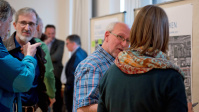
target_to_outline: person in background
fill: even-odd
[[[95,112],[97,111],[99,94],[99,82],[110,65],[112,65],[115,58],[118,54],[120,52],[129,47],[129,38],[130,30],[128,26],[126,24],[118,22],[115,22],[108,25],[106,31],[104,35],[104,41],[102,45],[97,46],[96,51],[94,52],[90,55],[84,60],[79,63],[76,69],[75,74],[74,88],[73,105],[73,112]]]
[[[40,37],[41,41],[43,41],[44,42],[48,37],[43,33],[42,32],[41,39]]]
[[[45,71],[44,78],[44,82],[46,86],[47,91],[47,95],[49,96],[50,103],[49,107],[51,108],[53,104],[56,100],[55,99],[55,94],[56,90],[55,85],[55,77],[53,71],[54,70],[50,55],[47,45],[42,41],[40,39],[42,34],[43,24],[43,23],[40,17],[38,17],[38,22],[34,36],[35,38],[36,36],[35,40],[36,42],[40,42],[41,44],[41,46],[40,46],[45,53],[46,54],[45,57],[45,59],[48,61],[44,64],[45,68],[46,72]]]
[[[42,35],[43,26],[43,22],[41,18],[39,16],[38,19],[38,23],[36,27],[36,32],[35,30],[34,37],[35,37],[40,39]]]
[[[35,70],[37,63],[37,61],[33,58],[37,50],[35,49],[40,45],[42,44],[38,43],[32,45],[28,42],[26,45],[22,46],[22,51],[24,54],[24,58],[20,61],[9,54],[9,53],[6,48],[3,44],[2,39],[7,35],[9,28],[10,24],[12,21],[12,17],[15,12],[8,2],[4,0],[0,0],[0,82],[1,80],[0,87],[0,112],[13,112],[15,108],[16,109],[18,109],[15,111],[21,112],[21,99],[19,91],[20,92],[25,92],[29,90],[32,86],[33,81],[35,76]]]
[[[100,95],[98,105],[98,112],[187,112],[187,103],[184,84],[183,79],[184,79],[184,75],[181,69],[177,66],[169,61],[166,54],[168,49],[169,35],[169,24],[167,16],[164,10],[157,6],[151,5],[147,5],[140,10],[134,21],[133,25],[131,29],[130,38],[130,47],[129,49],[119,53],[113,64],[107,71],[104,75],[100,82],[99,87],[99,91]]]
[[[87,53],[81,48],[81,41],[79,36],[74,34],[75,35],[69,35],[66,39],[66,46],[68,50],[69,51],[73,54],[72,55],[68,62],[66,64],[65,69],[65,73],[67,81],[66,82],[64,96],[65,94],[65,100],[67,112],[72,112],[73,101],[73,97],[74,81],[74,73],[76,68],[79,63],[87,57]]]
[[[16,32],[13,33],[10,38],[5,41],[4,40],[4,44],[7,49],[11,55],[15,57],[19,60],[21,61],[24,57],[24,54],[21,53],[21,46],[22,46],[29,42],[33,44],[34,43],[36,43],[35,38],[33,38],[33,36],[36,30],[36,26],[38,23],[38,16],[35,10],[31,8],[27,7],[26,7],[17,11],[17,12],[15,16],[15,21],[13,24],[16,31]],[[41,47],[38,47],[37,50],[36,55],[33,57],[37,60],[38,64],[35,69],[35,76],[32,87],[31,88],[28,92],[24,92],[21,94],[22,102],[22,107],[23,111],[33,112],[38,108],[36,107],[40,107],[43,112],[46,112],[50,103],[48,95],[46,93],[46,87],[43,80],[44,80],[45,68],[44,64],[46,63],[45,56],[45,54]]]
[[[62,108],[63,102],[61,95],[61,83],[60,79],[62,70],[63,68],[62,61],[64,46],[64,41],[59,40],[55,38],[55,34],[56,34],[55,30],[55,26],[53,25],[47,25],[45,28],[45,34],[46,34],[48,38],[44,41],[47,45],[50,52],[51,58],[53,65],[54,68],[55,82],[56,91],[55,96],[56,101],[53,105],[53,111],[56,112],[62,112]]]

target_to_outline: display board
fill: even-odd
[[[184,80],[187,97],[187,100],[192,102],[193,103],[199,102],[199,95],[198,97],[199,91],[199,64],[197,61],[199,58],[199,44],[198,46],[199,38],[199,12],[198,14],[199,6],[199,0],[178,0],[180,1],[170,2],[156,5],[161,7],[164,9],[168,16],[169,22],[169,30],[170,34],[169,48],[168,55],[171,61],[177,65],[184,71],[185,75],[185,80]],[[199,112],[199,104],[194,107],[195,112]],[[135,9],[134,11],[136,16],[140,9]]]
[[[125,13],[127,12],[120,12],[122,13],[118,13],[104,16],[92,18],[91,21],[91,30],[90,34],[91,32],[90,38],[91,36],[91,53],[95,51],[95,49],[98,44],[102,44],[104,39],[104,35],[106,30],[107,25],[111,23],[112,22],[125,22]]]

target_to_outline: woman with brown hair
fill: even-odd
[[[169,61],[166,55],[168,49],[169,33],[169,27],[168,18],[165,12],[162,8],[153,5],[149,5],[142,8],[139,12],[134,21],[134,23],[131,29],[130,38],[130,48],[127,50],[119,53],[118,57],[115,60],[115,64],[111,66],[103,77],[100,82],[100,98],[98,104],[98,112],[187,112],[187,104],[184,84],[183,79],[184,79],[184,75],[180,68]]]

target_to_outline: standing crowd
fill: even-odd
[[[142,8],[137,15],[131,29],[125,23],[115,22],[109,24],[104,35],[104,41],[102,45],[98,45],[93,53],[88,56],[85,50],[81,49],[81,40],[79,36],[75,34],[67,36],[65,41],[59,40],[55,38],[56,32],[56,27],[50,24],[46,26],[43,34],[43,24],[42,20],[34,9],[29,7],[21,8],[16,12],[6,0],[0,0],[0,77],[0,112],[36,112],[40,111],[45,112],[63,112],[62,104],[65,105],[67,112],[193,112],[192,104],[187,102],[184,83],[184,74],[180,68],[174,64],[170,62],[167,56],[169,37],[169,25],[168,18],[164,10],[158,6],[148,5]],[[62,62],[63,52],[65,42],[67,48],[71,53],[71,57],[63,68]],[[15,31],[7,40],[10,25],[14,14],[15,18],[13,24]],[[65,83],[64,98],[61,91],[62,84]],[[61,80],[65,77],[64,81]]]

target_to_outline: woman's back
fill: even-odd
[[[151,71],[141,74],[126,74],[121,71],[120,70],[116,65],[112,65],[108,71],[106,73],[102,79],[100,83],[100,99],[98,108],[98,112],[105,112],[105,110],[109,112],[186,112],[187,108],[186,107],[187,103],[186,98],[184,85],[182,75],[176,71],[172,69],[152,69]]]

